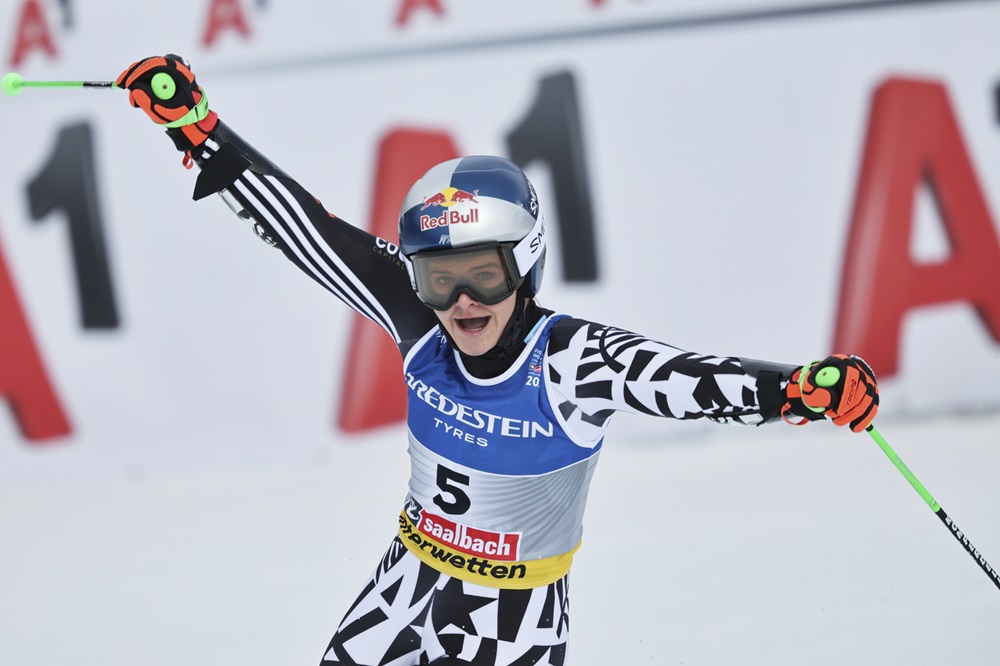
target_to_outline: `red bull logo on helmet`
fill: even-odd
[[[423,211],[431,206],[445,208],[438,217],[427,214],[420,216],[420,230],[425,231],[457,224],[477,223],[479,219],[479,208],[473,208],[464,212],[448,209],[456,204],[463,203],[478,203],[478,189],[470,193],[450,186],[430,197],[424,197],[424,203],[419,210]]]
[[[479,222],[479,212],[478,208],[474,208],[465,214],[459,211],[443,211],[442,215],[435,217],[428,215],[422,215],[420,218],[420,227],[421,231],[426,231],[441,227],[446,227],[450,225],[460,224],[475,223]]]
[[[424,203],[421,207],[421,211],[433,206],[450,207],[455,204],[465,202],[478,203],[478,188],[471,193],[452,187],[448,187],[430,197],[424,197]]]

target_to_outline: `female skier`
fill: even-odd
[[[803,367],[690,353],[634,333],[543,309],[534,299],[542,280],[547,238],[535,190],[517,166],[500,157],[476,156],[439,163],[414,184],[401,205],[398,246],[355,228],[327,212],[316,199],[220,121],[184,60],[174,55],[138,60],[117,78],[117,86],[130,90],[130,104],[143,109],[200,168],[194,198],[218,192],[241,217],[252,219],[257,234],[349,306],[379,324],[399,346],[408,393],[409,491],[398,519],[398,533],[333,636],[322,658],[322,665],[402,666],[433,663],[496,666],[565,663],[568,634],[568,571],[582,536],[582,520],[590,482],[611,416],[618,411],[684,419],[761,424],[780,419],[800,423],[826,417],[860,432],[872,422],[879,404],[873,371],[857,356],[835,355]]]

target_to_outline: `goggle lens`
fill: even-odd
[[[426,252],[411,256],[418,296],[426,305],[439,310],[448,310],[455,302],[461,293],[466,293],[474,300],[484,305],[493,305],[502,301],[514,293],[521,281],[514,268],[513,256],[509,247],[493,245],[485,248],[481,247],[464,250],[452,250],[437,252]]]

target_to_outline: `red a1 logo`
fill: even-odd
[[[866,359],[881,378],[897,374],[903,317],[915,308],[960,301],[971,304],[995,341],[1000,344],[1000,249],[996,229],[944,86],[933,81],[893,78],[882,83],[875,91],[845,256],[833,349],[855,353]],[[951,255],[941,262],[917,264],[910,255],[916,188],[925,184],[932,189],[951,248]]]
[[[30,440],[38,442],[68,435],[71,427],[51,382],[36,345],[0,246],[0,398],[5,398],[10,402],[15,419],[25,437]]]
[[[973,306],[995,341],[1000,342],[1000,241],[945,88],[938,82],[896,78],[881,83],[874,95],[845,256],[833,348],[859,354],[870,362],[881,378],[898,373],[902,319],[912,310],[940,303],[965,302]],[[592,282],[598,275],[585,156],[572,75],[567,72],[542,80],[536,99],[507,139],[511,158],[522,167],[538,159],[552,171],[558,221],[575,225],[571,233],[561,233],[565,259],[563,280]],[[60,132],[54,151],[27,190],[34,217],[40,220],[55,209],[66,212],[73,245],[83,328],[116,328],[118,317],[92,180],[82,175],[94,173],[87,126],[70,126]],[[34,443],[70,434],[71,425],[46,369],[0,247],[0,402],[8,402],[23,436]],[[399,356],[392,342],[372,324],[356,322],[338,419],[339,429],[356,432],[399,421],[406,412]],[[407,188],[431,165],[460,154],[448,135],[401,129],[389,134],[380,147],[370,231],[391,241],[395,238],[396,211],[385,207],[401,200]],[[910,256],[916,190],[925,183],[933,191],[951,247],[951,256],[937,263],[916,263]]]

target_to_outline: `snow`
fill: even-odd
[[[609,435],[591,494],[584,540],[572,572],[570,664],[797,665],[994,665],[1000,663],[1000,592],[869,438],[821,423],[799,428],[722,426],[707,428],[665,421],[661,438],[623,441]],[[0,492],[0,662],[20,666],[57,663],[91,666],[237,663],[245,666],[319,663],[325,644],[393,534],[397,512],[405,491],[407,464],[401,445],[337,456],[311,467],[186,478],[143,480]],[[993,566],[1000,566],[1000,414],[974,414],[878,424],[887,440]]]

